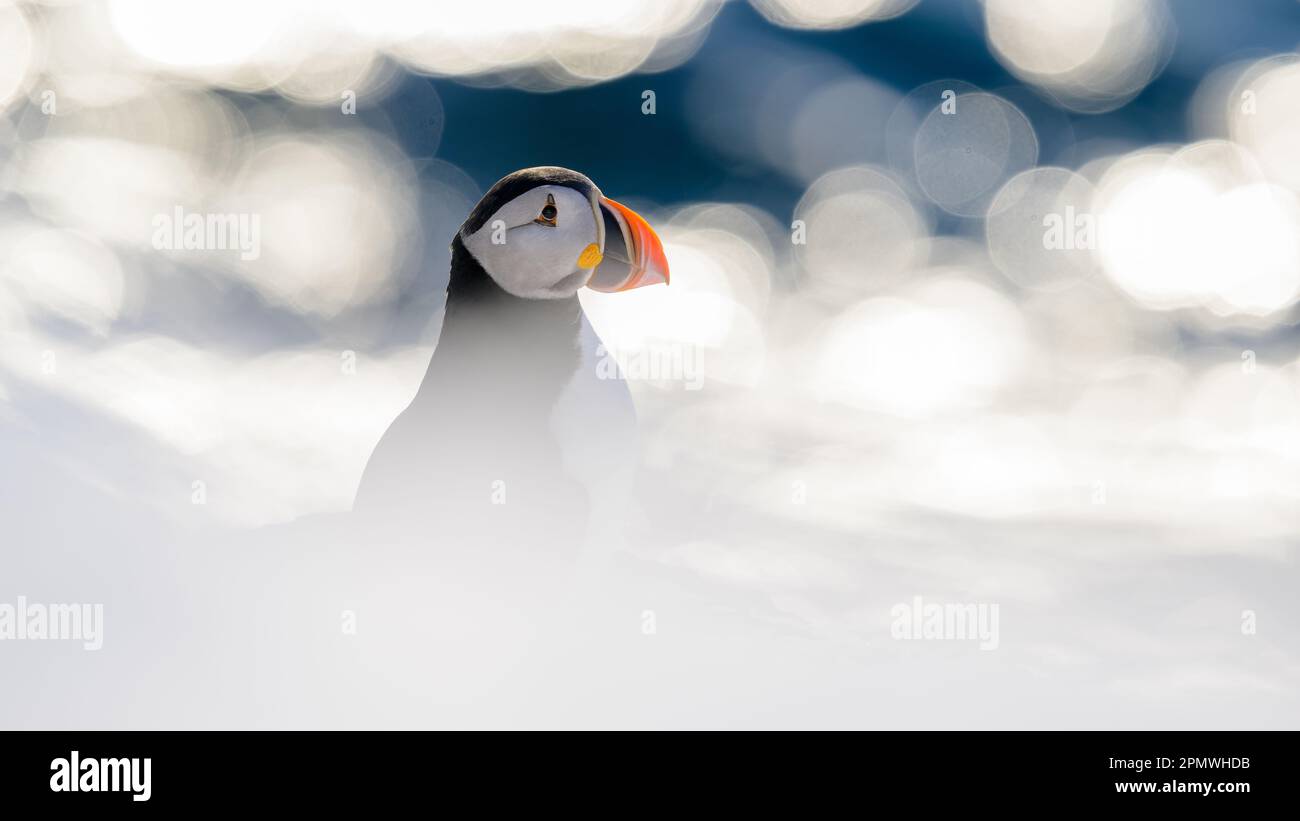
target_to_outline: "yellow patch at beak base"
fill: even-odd
[[[579,268],[585,269],[594,268],[601,263],[603,256],[597,244],[593,243],[587,246],[581,253],[577,263]]]

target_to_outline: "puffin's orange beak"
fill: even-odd
[[[601,292],[616,292],[660,283],[669,284],[669,267],[660,239],[644,218],[629,208],[609,198],[600,197],[600,208],[605,225],[605,252],[587,286]]]

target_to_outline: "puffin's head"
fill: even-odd
[[[535,167],[514,172],[497,182],[478,203],[458,233],[464,245],[493,280],[508,293],[522,298],[547,299],[570,297],[584,286],[609,293],[669,281],[668,266],[660,240],[643,218],[625,206],[604,197],[592,181],[582,174],[559,167]]]

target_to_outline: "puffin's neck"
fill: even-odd
[[[581,306],[576,296],[560,299],[526,299],[506,293],[471,255],[458,236],[452,241],[452,257],[442,329],[420,393],[445,391],[447,384],[458,383],[458,390],[473,391],[514,388],[541,402],[562,390],[580,363]]]

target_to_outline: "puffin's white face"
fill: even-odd
[[[517,297],[537,299],[563,298],[572,296],[590,280],[596,267],[602,260],[605,240],[599,193],[594,193],[590,199],[573,188],[561,185],[542,185],[526,191],[503,205],[473,234],[462,237],[466,247],[484,269],[502,289]]]

